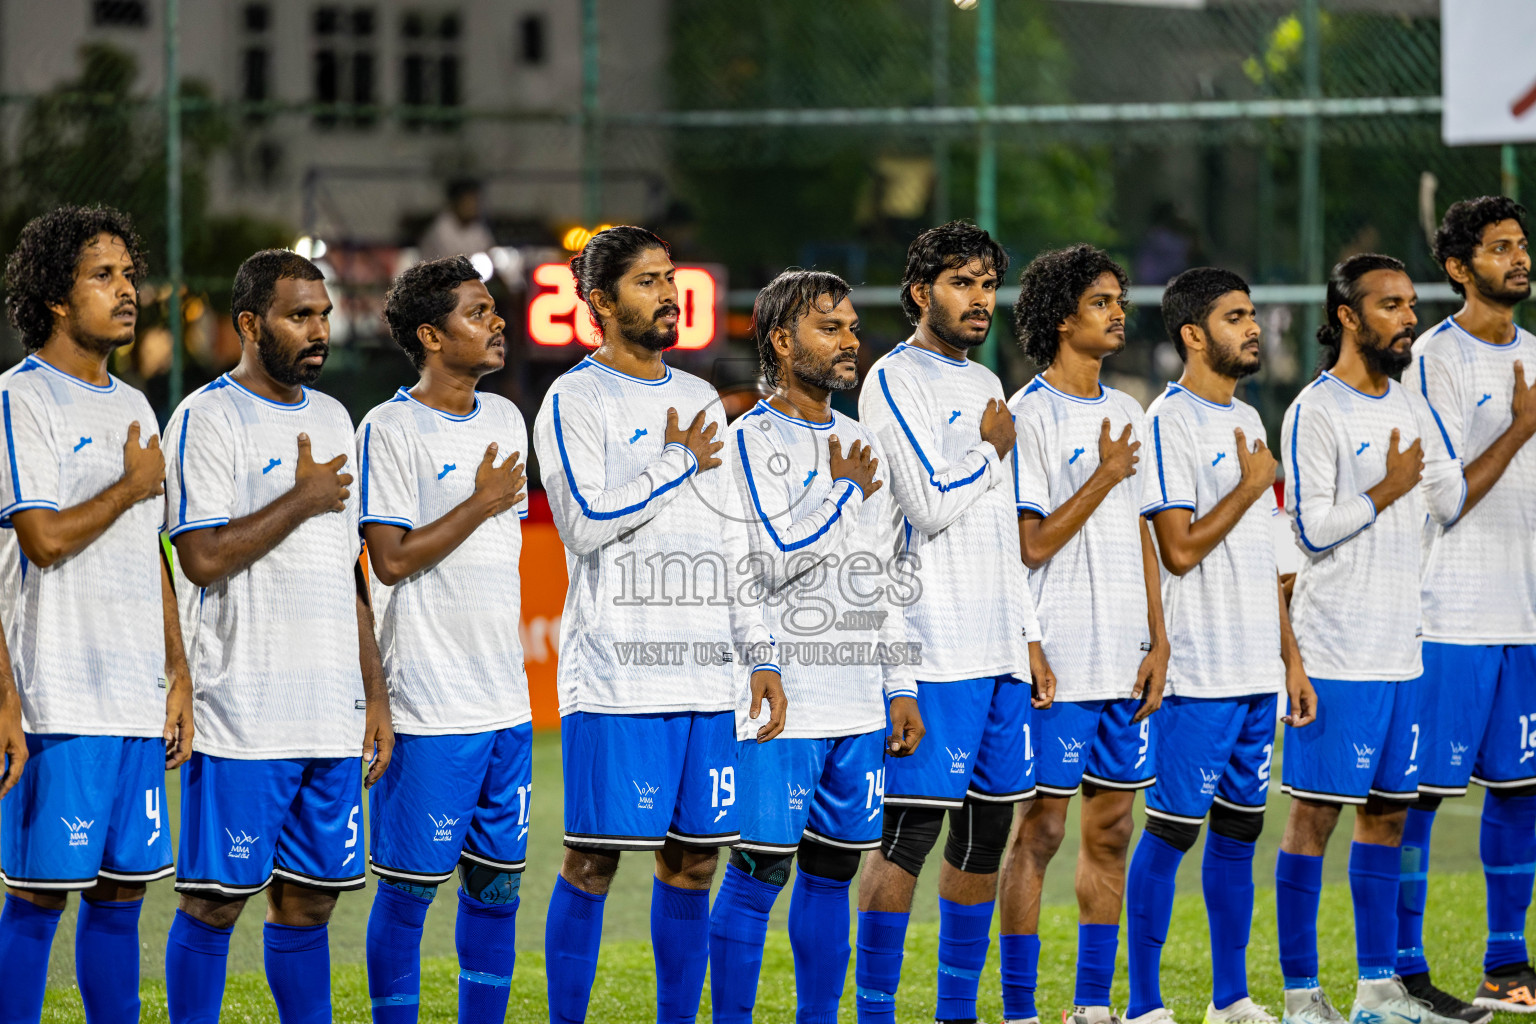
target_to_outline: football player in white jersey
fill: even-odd
[[[1152,714],[1161,703],[1169,655],[1160,595],[1160,573],[1148,526],[1142,516],[1148,477],[1137,464],[1147,436],[1142,409],[1134,398],[1101,384],[1102,361],[1124,348],[1127,277],[1108,255],[1091,246],[1081,245],[1040,255],[1022,272],[1013,320],[1026,354],[1045,368],[1009,401],[1018,427],[1016,494],[1020,548],[1040,615],[1044,647],[1057,676],[1056,703],[1037,717],[1040,797],[1024,812],[1003,871],[1015,918],[1004,923],[1031,941],[1021,969],[1032,990],[1037,970],[1039,900],[1045,872],[1063,837],[1069,799],[1082,786],[1081,844],[1076,874],[1079,918],[1074,1020],[1079,1024],[1097,1024],[1108,1017],[1135,792],[1156,781]],[[1004,1009],[1010,1021],[1037,1017],[1032,991],[1025,1007]]]
[[[4,520],[1,616],[9,632],[31,760],[0,818],[0,871],[9,890],[0,923],[0,1021],[37,1021],[42,1011],[49,949],[69,891],[82,892],[75,946],[80,995],[91,1020],[136,1021],[139,1015],[139,915],[148,882],[172,873],[168,810],[164,805],[164,772],[186,760],[192,743],[192,696],[167,563],[158,537],[163,513],[164,464],[155,416],[144,395],[107,372],[114,351],[135,340],[138,283],[146,268],[143,253],[128,216],[107,208],[63,207],[27,223],[6,268],[9,313],[29,354],[0,378],[0,404],[6,451],[0,518]]]
[[[248,257],[235,275],[231,313],[243,347],[239,365],[181,402],[168,427],[167,515],[180,569],[177,582],[194,690],[197,730],[193,756],[183,770],[177,888],[182,898],[166,946],[167,994],[171,1021],[206,1021],[218,1018],[231,931],[248,897],[267,889],[264,953],[268,983],[284,1020],[330,1018],[328,920],[340,891],[364,887],[360,781],[371,787],[387,766],[393,742],[387,696],[361,564],[355,500],[351,496],[354,441],[351,419],[340,402],[307,386],[317,380],[329,350],[331,303],[319,268],[291,251],[267,250]],[[356,759],[360,748],[369,767],[364,781]]]
[[[1536,1013],[1536,982],[1523,932],[1536,872],[1536,735],[1528,721],[1536,694],[1536,445],[1536,388],[1536,338],[1514,325],[1515,306],[1530,296],[1530,260],[1522,207],[1504,196],[1487,196],[1451,205],[1435,237],[1435,256],[1465,305],[1419,338],[1403,382],[1428,401],[1446,445],[1464,464],[1466,501],[1456,522],[1431,528],[1423,586],[1424,630],[1419,794],[1404,827],[1397,970],[1410,992],[1431,1002],[1437,1012],[1480,1024],[1496,1009]],[[1431,984],[1423,937],[1429,842],[1436,809],[1443,797],[1465,795],[1469,778],[1485,786],[1479,849],[1486,876],[1488,929],[1483,981],[1471,1006]]]
[[[713,471],[720,466],[718,395],[705,381],[667,366],[661,354],[677,343],[678,295],[666,243],[644,228],[621,226],[596,233],[571,263],[578,290],[603,338],[599,348],[551,386],[535,422],[535,445],[553,517],[568,554],[569,585],[561,624],[559,672],[566,853],[547,913],[545,940],[550,1020],[584,1021],[600,945],[603,903],[623,849],[655,851],[651,925],[657,973],[658,1022],[692,1021],[698,1012],[708,955],[708,896],[720,848],[737,840],[736,668],[731,659],[731,570],[720,551],[725,511],[733,507],[730,473]],[[784,697],[778,673],[766,668],[751,673],[751,718],[766,699],[773,713],[756,737],[766,742],[784,728]]]
[[[998,556],[1018,543],[1011,485],[1014,430],[996,374],[968,356],[990,330],[998,285],[1009,263],[1003,247],[974,224],[956,221],[925,231],[909,245],[901,302],[915,333],[872,366],[860,396],[860,424],[875,437],[890,482],[903,540],[920,592],[906,607],[908,640],[921,646],[921,662],[915,670],[927,739],[910,757],[887,757],[883,843],[865,860],[860,885],[857,977],[859,1021],[886,1024],[893,1021],[904,943],[916,880],[949,812],[949,830],[938,887],[940,914],[936,1018],[960,1021],[975,1019],[978,982],[985,962],[998,883],[998,868],[1017,804],[1035,793],[1033,709],[1049,705],[1055,682],[1041,650],[1039,626],[1020,562]],[[1003,958],[1009,963],[1012,936],[1003,935]]]
[[[1158,720],[1157,781],[1146,792],[1146,828],[1135,849],[1126,879],[1130,995],[1126,1016],[1128,1022],[1172,1021],[1159,989],[1160,960],[1170,924],[1178,866],[1199,836],[1200,824],[1210,814],[1201,877],[1211,937],[1213,989],[1205,1024],[1275,1024],[1275,1018],[1249,997],[1245,960],[1253,911],[1255,842],[1261,833],[1275,743],[1277,693],[1286,691],[1291,701],[1287,722],[1300,728],[1313,719],[1315,695],[1301,663],[1279,585],[1272,521],[1280,515],[1273,492],[1277,462],[1265,445],[1263,425],[1255,408],[1235,397],[1238,381],[1260,369],[1260,327],[1246,281],[1230,271],[1202,266],[1180,273],[1164,289],[1161,307],[1164,326],[1186,369],[1147,410],[1156,493],[1150,511],[1163,568],[1163,593],[1170,647],[1167,687]]]
[[[758,623],[770,633],[764,657],[774,656],[795,712],[773,744],[754,742],[762,721],[748,718],[744,700],[738,707],[740,842],[734,849],[711,916],[712,1018],[715,1024],[751,1024],[770,910],[797,862],[789,919],[799,1021],[835,1020],[850,957],[848,892],[862,853],[880,845],[885,756],[906,757],[917,747],[923,732],[901,604],[900,530],[872,440],[857,421],[831,409],[831,394],[857,386],[858,320],[846,281],[826,272],[796,270],[782,273],[758,294],[752,315],[760,363],[773,392],[727,430],[724,457],[735,474],[746,546],[728,556],[730,564],[751,567],[735,592],[757,596]],[[737,635],[738,650],[748,651],[752,636]]]
[[[1461,513],[1466,491],[1458,460],[1450,454],[1420,393],[1393,380],[1411,360],[1416,294],[1400,260],[1370,253],[1351,256],[1333,268],[1327,289],[1327,322],[1319,331],[1324,371],[1296,397],[1283,419],[1281,446],[1287,482],[1285,505],[1304,555],[1289,608],[1298,646],[1317,695],[1317,722],[1306,729],[1286,726],[1282,788],[1293,798],[1276,865],[1278,932],[1287,1024],[1323,1024],[1341,1019],[1318,985],[1317,926],[1324,849],[1345,804],[1357,805],[1349,865],[1359,978],[1352,1017],[1355,1024],[1375,1024],[1394,1015],[1439,1024],[1448,1020],[1408,993],[1396,975],[1400,844],[1407,804],[1416,799],[1423,745],[1420,704],[1420,543],[1427,519],[1451,524]]]
[[[370,560],[377,629],[396,735],[392,766],[370,793],[370,866],[382,879],[369,914],[367,959],[374,1020],[380,1024],[407,1024],[418,1019],[421,929],[437,887],[458,871],[459,1020],[481,1024],[504,1020],[515,958],[515,924],[527,844],[531,789],[531,714],[520,639],[520,518],[526,515],[524,420],[515,405],[497,394],[476,392],[477,381],[505,365],[504,323],[471,261],[460,255],[413,265],[399,276],[387,296],[384,311],[392,336],[421,374],[418,382],[369,412],[358,429],[360,520]]]

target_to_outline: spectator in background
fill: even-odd
[[[418,244],[421,260],[427,261],[455,255],[471,255],[490,251],[496,242],[481,213],[482,184],[476,179],[457,178],[450,181],[447,187],[447,206],[431,223]]]

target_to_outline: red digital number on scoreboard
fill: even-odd
[[[546,263],[533,268],[532,280],[537,289],[528,305],[527,335],[534,344],[551,347],[567,345],[574,340],[589,348],[595,348],[600,341],[592,325],[588,305],[577,297],[574,278],[566,263]],[[702,349],[715,339],[717,314],[717,284],[714,276],[703,267],[676,267],[674,279],[680,308],[677,348],[685,350]]]

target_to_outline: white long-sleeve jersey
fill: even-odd
[[[917,595],[903,555],[888,482],[867,499],[851,478],[831,478],[828,438],[836,435],[845,454],[856,441],[869,445],[881,462],[876,479],[889,481],[878,446],[856,420],[834,411],[832,421],[818,423],[785,414],[763,401],[737,420],[728,432],[726,450],[742,504],[747,550],[731,553],[734,565],[749,565],[750,584],[736,593],[753,601],[774,641],[774,651],[791,711],[783,736],[809,738],[855,735],[884,728],[886,699],[917,695],[912,653],[907,643],[901,601]],[[747,717],[749,697],[744,692],[737,710],[738,739],[751,739],[767,719],[766,707],[756,721]]]
[[[1506,469],[1480,501],[1451,523],[1428,525],[1422,588],[1424,639],[1443,643],[1489,645],[1536,644],[1536,445],[1528,442],[1518,450]],[[1485,343],[1448,318],[1415,341],[1413,363],[1404,374],[1404,383],[1427,400],[1446,449],[1466,466],[1481,456],[1512,423],[1513,363],[1521,360],[1528,380],[1536,383],[1536,338],[1519,328],[1512,343],[1501,345]]]
[[[1109,419],[1111,436],[1118,439],[1129,424],[1132,442],[1141,442],[1136,474],[1117,483],[1080,529],[1043,567],[1028,574],[1040,616],[1044,650],[1057,678],[1056,699],[1068,702],[1130,698],[1141,662],[1151,647],[1140,517],[1156,489],[1151,480],[1144,415],[1140,405],[1127,394],[1105,386],[1093,400],[1075,397],[1050,386],[1041,374],[1009,399],[1017,427],[1015,501],[1018,511],[1049,516],[1083,486],[1099,465],[1099,440],[1104,419]]]
[[[1466,492],[1459,461],[1448,453],[1423,397],[1394,381],[1383,396],[1366,395],[1326,372],[1302,390],[1286,412],[1282,427],[1282,455],[1288,483],[1284,502],[1303,555],[1289,611],[1306,672],[1316,679],[1400,681],[1421,675],[1420,546],[1426,515],[1441,523],[1456,521]],[[1391,432],[1398,429],[1400,450],[1422,439],[1425,467],[1421,483],[1378,514],[1366,492],[1384,479]]]
[[[732,710],[737,704],[731,645],[732,571],[725,558],[725,532],[736,504],[725,466],[699,473],[694,455],[684,445],[663,443],[669,407],[685,427],[701,409],[724,431],[724,416],[714,389],[701,379],[672,368],[657,381],[629,376],[589,356],[553,383],[535,420],[534,441],[553,517],[566,549],[569,581],[562,623],[557,680],[561,713],[642,713]]]
[[[905,610],[908,639],[921,645],[920,681],[941,682],[1010,675],[1029,682],[1028,643],[1041,640],[1041,629],[1018,548],[1017,518],[1013,507],[1011,458],[1000,460],[994,446],[980,437],[980,420],[989,399],[1004,400],[1001,382],[989,369],[973,361],[958,361],[905,342],[874,363],[864,383],[859,400],[860,425],[874,437],[886,468],[904,550],[911,554],[920,594]]]
[[[532,719],[520,635],[520,520],[528,515],[526,497],[516,508],[487,519],[441,561],[389,586],[371,576],[377,637],[389,687],[393,725],[397,733],[424,735],[465,734],[513,727]],[[360,524],[381,523],[412,530],[437,521],[470,497],[488,444],[498,444],[497,465],[527,453],[527,430],[518,407],[499,395],[481,393],[472,412],[458,417],[424,405],[401,387],[393,398],[369,412],[358,429]]]
[[[156,418],[143,394],[113,376],[105,386],[91,385],[32,355],[0,377],[6,455],[0,492],[0,609],[21,701],[23,723],[28,732],[149,737],[161,735],[165,714],[162,573],[158,531],[165,512],[162,498],[139,501],[85,548],[45,569],[28,563],[10,522],[11,514],[29,509],[63,510],[90,500],[123,477],[123,451],[129,424],[139,422],[141,445],[160,432]]]
[[[1273,522],[1279,515],[1272,488],[1250,505],[1225,537],[1182,577],[1161,569],[1164,613],[1170,647],[1166,693],[1184,697],[1219,698],[1278,692],[1284,683]],[[1155,491],[1147,515],[1177,508],[1190,510],[1193,522],[1206,516],[1240,484],[1241,471],[1234,431],[1241,428],[1248,445],[1265,437],[1263,423],[1254,407],[1235,399],[1227,405],[1217,405],[1174,383],[1146,411],[1151,437],[1150,458],[1144,456],[1138,468],[1149,476],[1147,486]]]

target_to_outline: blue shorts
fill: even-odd
[[[1050,708],[1036,712],[1040,753],[1039,788],[1043,795],[1071,797],[1083,782],[1106,788],[1131,790],[1149,787],[1157,780],[1152,721],[1156,714],[1135,722],[1131,720],[1144,703],[1138,698],[1123,699],[1070,702],[1057,700]]]
[[[369,792],[370,867],[380,877],[409,884],[433,886],[448,881],[461,858],[499,871],[520,872],[525,866],[531,797],[531,723],[512,728],[462,735],[397,735],[389,768]]]
[[[22,889],[83,890],[94,886],[99,878],[136,885],[169,876],[173,870],[168,810],[165,806],[165,744],[159,738],[26,734],[29,759],[18,783],[0,806],[0,881]]]
[[[1030,733],[1032,717],[1031,687],[1011,675],[950,682],[918,682],[917,698],[926,732],[916,751],[905,757],[886,757],[886,805],[958,808],[968,795],[979,800],[1008,803],[1030,798],[1034,793],[1034,764]]]
[[[1425,642],[1423,648],[1424,671],[1420,710],[1419,791],[1451,797],[1465,794],[1470,779],[1492,790],[1526,785],[1536,778],[1536,645],[1486,646],[1458,645]]]
[[[1234,698],[1209,698],[1165,697],[1158,713],[1157,778],[1146,794],[1147,815],[1199,825],[1214,803],[1232,811],[1262,813],[1266,804],[1276,732],[1276,694],[1261,694]]]
[[[275,879],[319,889],[339,891],[364,888],[361,800],[362,775],[359,758],[235,759],[194,752],[182,769],[181,816],[177,892],[242,898],[261,891]]]
[[[566,845],[611,849],[659,849],[668,837],[692,845],[716,847],[734,844],[739,838],[734,816],[737,808],[736,747],[734,712],[685,712],[654,714],[602,714],[574,712],[561,719],[565,836]]]
[[[857,850],[878,848],[881,839],[884,781],[884,730],[835,738],[780,738],[761,744],[751,740],[738,742],[741,838],[738,848],[788,854],[798,848],[802,835],[832,847]]]
[[[1300,729],[1286,726],[1282,790],[1291,796],[1331,803],[1364,804],[1369,796],[1409,802],[1418,798],[1419,767],[1415,759],[1421,747],[1419,711],[1421,678],[1402,682],[1311,679],[1317,696],[1317,720]]]

